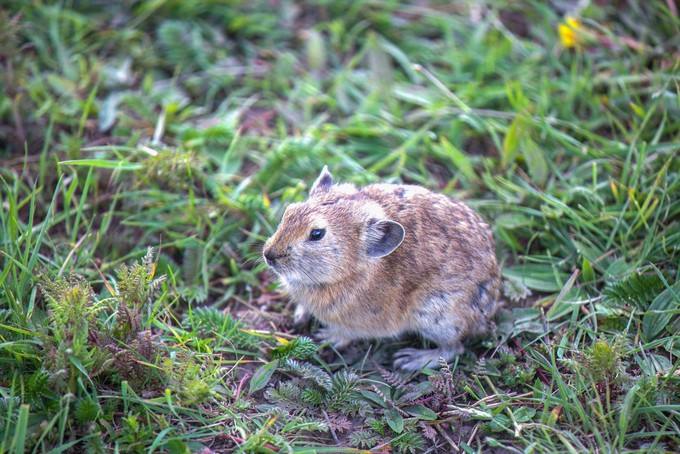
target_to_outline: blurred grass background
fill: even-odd
[[[0,452],[49,451],[190,452],[485,452],[672,451],[680,449],[679,135],[680,23],[676,2],[469,1],[465,2],[327,1],[196,1],[50,2],[9,0],[0,9],[0,355]],[[451,366],[412,378],[389,372],[390,355],[403,341],[363,342],[341,356],[292,329],[289,306],[258,259],[262,242],[273,231],[287,203],[304,199],[310,183],[325,163],[339,179],[360,184],[379,181],[416,183],[467,201],[491,221],[503,267],[505,310],[496,337],[474,347]]]

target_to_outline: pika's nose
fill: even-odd
[[[281,256],[277,256],[272,250],[266,250],[263,255],[264,255],[265,262],[270,266],[274,266],[276,264],[276,260]]]

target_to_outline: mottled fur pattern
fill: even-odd
[[[295,317],[302,317],[308,311],[325,325],[324,337],[340,346],[356,339],[398,336],[408,332],[417,333],[437,344],[439,348],[432,350],[405,349],[397,353],[395,365],[406,370],[416,370],[428,364],[435,367],[440,356],[449,360],[462,351],[461,341],[467,337],[487,332],[498,304],[500,278],[491,231],[481,217],[465,204],[414,185],[375,184],[359,189],[347,184],[334,185],[330,172],[325,168],[314,185],[307,201],[290,205],[286,210],[278,230],[265,244],[264,254],[298,308]],[[311,229],[325,229],[325,236],[319,241],[310,241]]]

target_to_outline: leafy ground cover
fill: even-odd
[[[663,452],[680,450],[680,66],[680,24],[676,2],[543,2],[249,1],[26,2],[9,0],[0,11],[0,326],[0,452],[426,452]],[[375,181],[413,182],[466,200],[492,222],[503,269],[505,306],[494,337],[479,341],[452,364],[411,376],[390,370],[392,352],[419,339],[365,341],[339,353],[310,339],[316,326],[294,329],[289,304],[259,259],[261,243],[272,233],[287,203],[301,199],[324,163],[341,179],[359,184]]]

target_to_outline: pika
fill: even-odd
[[[436,367],[441,356],[448,362],[465,350],[462,341],[469,336],[484,335],[493,325],[493,317],[498,308],[500,278],[493,237],[489,227],[477,213],[463,203],[415,185],[374,184],[361,188],[348,184],[335,184],[326,165],[313,185],[306,202],[289,204],[275,233],[266,242],[263,249],[264,260],[278,276],[283,287],[296,305],[295,318],[301,320],[313,314],[324,326],[320,337],[340,349],[353,340],[399,336],[405,333],[415,333],[433,342],[438,347],[430,350],[407,348],[395,353],[394,367],[414,372],[428,365]]]

